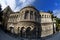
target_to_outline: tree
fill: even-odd
[[[54,12],[49,10],[47,12],[52,14]]]
[[[60,29],[60,18],[56,18],[56,22],[57,28],[56,28],[58,32]]]
[[[2,22],[2,9],[0,4],[0,22]]]

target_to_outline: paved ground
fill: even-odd
[[[12,37],[7,34],[0,29],[0,40],[28,40],[28,39],[14,38],[14,37]],[[47,37],[42,40],[60,40],[60,32],[50,36],[50,37]],[[35,40],[35,39],[29,39],[29,40]],[[37,40],[37,39],[36,39]],[[40,39],[39,40],[40,40]]]
[[[60,40],[60,32],[55,34],[50,38],[45,40]]]

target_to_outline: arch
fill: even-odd
[[[23,26],[21,29],[22,34],[23,33],[25,28]]]
[[[14,27],[14,25],[12,24],[10,25],[8,26],[10,27]]]
[[[24,29],[26,28],[22,27],[20,31],[20,36],[23,37],[25,33],[23,32],[25,32]]]
[[[25,12],[24,19],[27,19],[28,17],[29,10],[26,10]]]
[[[42,15],[42,18],[44,18],[44,15]]]
[[[49,19],[51,17],[49,14]]]
[[[47,17],[45,14],[45,19]]]
[[[37,20],[37,13],[35,11],[34,16],[35,14],[35,20]]]
[[[48,14],[47,17],[48,19]]]
[[[18,35],[20,32],[20,27],[18,27]]]
[[[30,19],[33,19],[33,11],[30,11]]]
[[[28,27],[26,30],[26,32],[29,32],[31,29],[31,27]]]
[[[22,10],[27,8],[31,8],[37,11],[38,13],[39,11],[33,6],[27,6],[23,8],[19,11],[23,11]]]
[[[27,28],[25,33],[26,37],[30,37],[31,35],[31,28],[29,27]]]
[[[10,32],[13,33],[14,33],[14,27],[10,27]]]

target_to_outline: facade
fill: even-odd
[[[55,18],[52,18],[52,14],[51,13],[43,12],[38,11],[37,9],[32,6],[27,6],[23,8],[18,12],[13,12],[10,8],[9,6],[3,10],[3,22],[2,22],[4,26],[4,28],[11,32],[11,33],[18,34],[25,37],[27,36],[30,37],[31,36],[32,37],[43,37],[53,34],[53,32],[56,30],[53,28],[56,28],[56,23],[55,22],[57,21],[52,20]],[[54,22],[53,23],[53,21],[54,21]],[[33,35],[34,36],[32,36],[32,35]]]

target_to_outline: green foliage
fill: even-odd
[[[49,10],[47,12],[51,14],[54,12]]]
[[[56,18],[56,20],[57,30],[60,30],[60,18]]]

